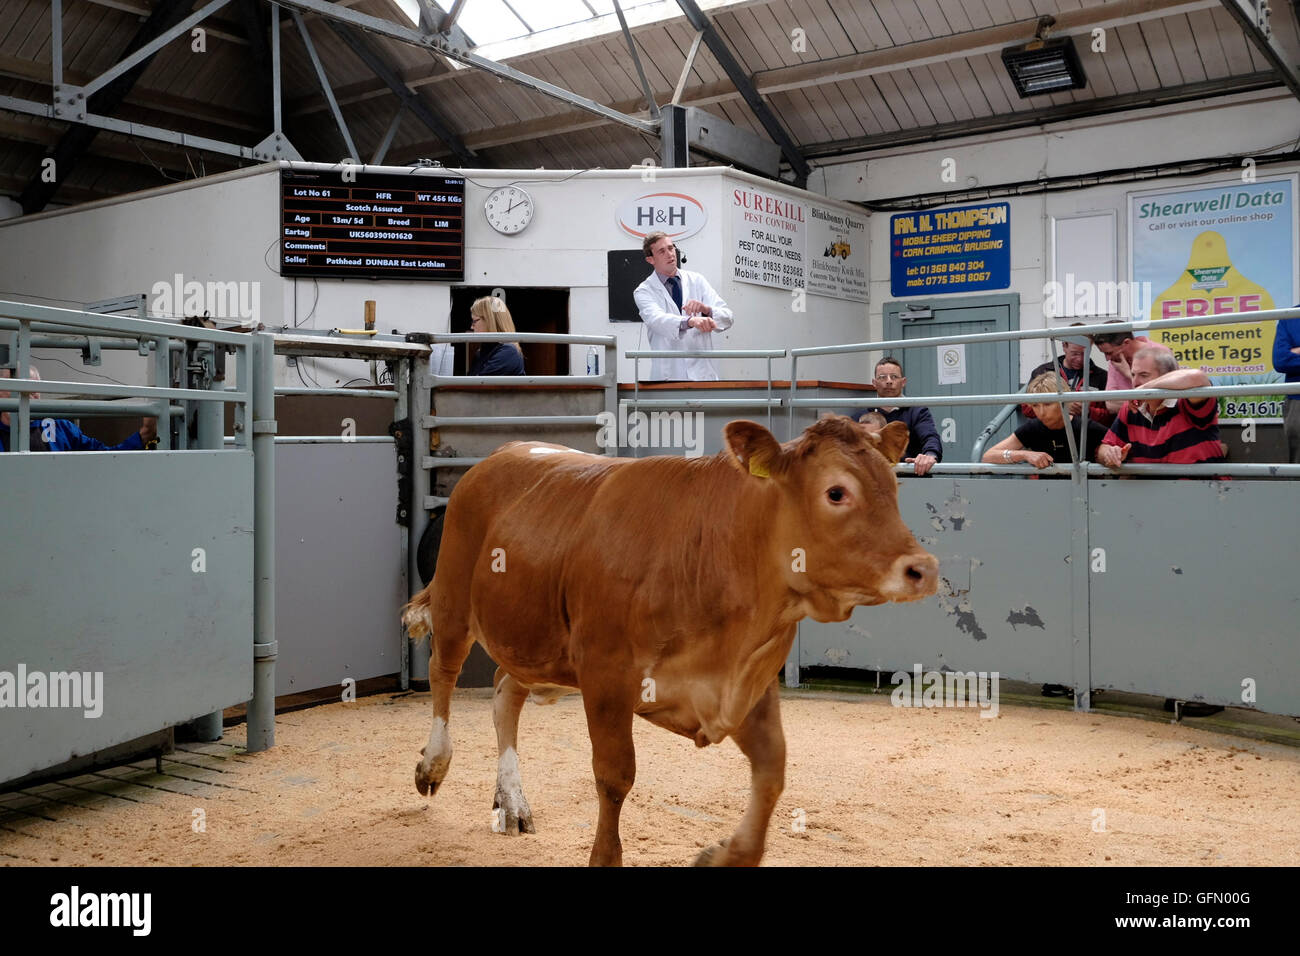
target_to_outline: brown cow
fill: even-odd
[[[517,718],[527,696],[542,703],[566,693],[582,692],[591,742],[600,814],[590,863],[620,865],[619,812],[636,774],[631,720],[635,714],[706,746],[732,736],[753,766],[751,803],[733,837],[702,852],[696,863],[754,865],[762,856],[769,820],[784,784],[785,744],[780,719],[777,675],[790,650],[799,620],[844,621],[856,605],[918,600],[936,591],[937,564],[900,521],[893,467],[906,447],[909,431],[899,422],[874,433],[844,417],[825,417],[785,446],[753,421],[733,421],[724,428],[726,450],[713,458],[616,459],[536,442],[507,444],[467,472],[450,497],[435,577],[404,610],[403,618],[413,638],[432,630],[430,672],[434,726],[414,775],[420,794],[437,791],[453,754],[447,727],[451,690],[474,639],[497,661],[493,715],[498,737],[497,830],[533,832],[531,812],[520,787],[516,749]]]

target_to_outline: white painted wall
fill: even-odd
[[[702,232],[681,242],[692,270],[707,274],[738,315],[733,329],[716,337],[719,348],[777,348],[864,341],[883,337],[882,306],[890,300],[888,214],[870,215],[870,300],[868,305],[809,295],[807,313],[794,313],[787,292],[729,280],[731,247],[727,192],[739,183],[804,200],[820,197],[729,169],[657,170],[654,184],[634,170],[553,171],[476,170],[467,181],[466,282],[473,285],[569,287],[571,332],[617,335],[622,349],[645,345],[640,324],[607,321],[606,251],[638,245],[616,226],[615,210],[622,201],[668,184],[705,202],[710,218]],[[364,299],[377,299],[379,329],[446,331],[451,297],[447,285],[435,282],[280,279],[265,263],[278,232],[277,169],[266,166],[40,216],[0,222],[0,289],[10,297],[82,302],[149,289],[179,272],[188,278],[261,282],[262,320],[269,326],[358,327]],[[837,200],[855,202],[985,187],[1026,180],[1233,153],[1264,153],[1288,141],[1300,122],[1300,106],[1288,95],[1266,91],[1222,101],[1205,101],[1053,125],[1048,131],[1010,132],[936,146],[917,146],[817,169],[810,187]],[[1115,212],[1120,279],[1127,278],[1127,194],[1132,191],[1224,180],[1222,173],[1201,177],[1151,179],[1006,199],[1012,209],[1011,291],[1021,295],[1021,327],[1042,328],[1043,285],[1051,278],[1050,229],[1052,217],[1107,210]],[[480,211],[489,190],[511,181],[526,184],[538,205],[534,221],[521,235],[506,237],[493,232]],[[867,381],[868,359],[828,358],[800,367],[801,377]],[[308,363],[309,374],[327,386],[366,374],[364,363]],[[764,374],[760,360],[724,363],[724,378],[757,378]],[[1047,344],[1021,345],[1021,376],[1048,357]],[[950,156],[957,163],[957,183],[941,183],[940,163]],[[1297,165],[1259,166],[1260,177],[1295,172]],[[584,368],[583,349],[574,349],[571,368]],[[281,368],[280,382],[299,384],[295,373]],[[631,363],[623,360],[619,380],[631,381]]]
[[[377,327],[382,331],[447,331],[451,287],[432,281],[283,279],[274,271],[279,230],[278,166],[268,165],[85,206],[0,224],[0,288],[14,298],[68,306],[136,292],[150,293],[158,282],[171,283],[178,272],[188,280],[257,282],[261,320],[270,328],[360,328],[364,300],[377,301]],[[619,229],[615,213],[622,201],[667,188],[695,195],[709,210],[703,231],[680,242],[688,256],[687,268],[705,274],[737,313],[734,328],[715,337],[717,348],[782,348],[863,340],[866,333],[866,307],[861,303],[809,295],[805,314],[794,313],[789,292],[731,281],[730,190],[737,185],[757,185],[771,193],[860,213],[861,209],[728,169],[656,170],[650,183],[637,170],[549,171],[475,170],[466,179],[466,285],[559,287],[570,289],[570,332],[617,335],[621,350],[647,346],[640,323],[611,323],[607,315],[607,251],[638,248],[640,242]],[[503,237],[489,227],[481,203],[494,187],[521,182],[533,195],[537,210],[532,224],[521,234]],[[365,363],[308,360],[302,369],[313,383],[332,385],[368,374]],[[859,361],[832,357],[801,365],[800,376],[865,381]],[[723,378],[762,378],[767,374],[762,360],[733,360],[720,365]],[[120,354],[93,372],[120,378],[144,362]],[[281,365],[277,382],[300,385],[297,372]],[[585,368],[585,348],[574,347],[570,368]],[[619,380],[632,380],[632,362],[620,361]],[[788,375],[788,363],[775,364],[777,377]],[[406,172],[410,170],[374,167],[371,171]]]
[[[809,185],[841,200],[868,201],[989,187],[1046,177],[1094,174],[1099,171],[1237,154],[1262,156],[1279,146],[1288,149],[1300,124],[1300,104],[1286,92],[1266,91],[1225,100],[1201,101],[1053,125],[1049,130],[1017,131],[936,145],[910,147],[821,168]],[[1010,292],[1021,295],[1021,328],[1043,328],[1043,287],[1051,278],[1051,218],[1114,210],[1120,280],[1128,280],[1128,193],[1168,187],[1188,187],[1232,178],[1231,171],[1196,177],[1164,177],[1020,197],[994,197],[1010,204],[1012,239]],[[871,252],[870,338],[883,338],[883,305],[890,301],[889,213],[877,213],[870,218]],[[1021,344],[1020,380],[1049,356],[1049,346],[1035,341]],[[1281,163],[1257,166],[1256,175],[1261,179],[1293,173],[1300,165]],[[956,160],[956,184],[945,184],[940,180],[941,164],[948,157]],[[968,205],[984,201],[981,197],[956,200],[951,205]],[[1105,368],[1105,359],[1095,350],[1092,359]],[[1067,325],[1075,319],[1053,320],[1054,326]]]
[[[822,204],[862,214],[859,208],[728,169],[708,168],[693,170],[656,170],[654,182],[646,182],[638,170],[594,171],[573,178],[569,172],[476,170],[467,185],[467,283],[477,285],[570,287],[570,331],[576,334],[615,334],[623,351],[649,347],[642,324],[608,321],[607,251],[638,248],[641,243],[618,228],[615,212],[624,201],[669,188],[696,197],[708,210],[708,220],[701,232],[677,242],[688,258],[684,268],[704,274],[737,315],[732,330],[715,334],[715,348],[724,349],[786,348],[860,340],[866,330],[865,304],[809,295],[806,314],[793,313],[789,292],[730,280],[733,254],[730,215],[730,191],[737,185],[758,185],[766,191],[804,201],[815,198]],[[538,207],[532,224],[518,236],[500,236],[489,227],[479,210],[488,193],[499,185],[522,180]],[[857,364],[843,359],[827,359],[800,370],[801,376],[857,380]],[[729,360],[719,364],[724,379],[765,379],[767,366],[760,360]],[[619,381],[633,380],[632,361],[620,360]],[[574,348],[570,363],[572,369],[584,368],[583,348]],[[788,362],[773,364],[773,374],[783,378],[788,372]],[[650,363],[642,361],[643,376]]]
[[[256,292],[265,323],[280,324],[279,278],[271,268],[275,227],[260,229],[250,222],[250,210],[279,207],[274,180],[240,171],[184,184],[0,223],[0,297],[66,308],[136,293],[150,294],[157,282],[173,285],[178,272],[188,281],[250,282],[249,293]],[[65,380],[144,382],[147,363],[134,352],[105,352],[102,367],[83,367],[74,352],[38,350],[35,355],[43,377]],[[73,368],[41,360],[56,355]]]

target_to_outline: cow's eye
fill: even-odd
[[[845,499],[847,494],[844,488],[840,486],[834,486],[826,491],[828,499],[832,502],[838,503]]]

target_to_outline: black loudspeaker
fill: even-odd
[[[640,322],[640,318],[633,296],[635,290],[653,271],[640,248],[633,250],[612,250],[607,253],[608,277],[608,309],[610,321]]]

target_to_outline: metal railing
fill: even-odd
[[[1035,393],[1037,402],[1082,403],[1077,440],[1071,427],[1065,428],[1072,462],[1039,470],[1030,465],[994,465],[977,462],[933,466],[931,474],[959,476],[1022,474],[1053,474],[1070,477],[1069,552],[1071,662],[1076,683],[1075,709],[1091,710],[1090,690],[1093,686],[1090,547],[1090,478],[1136,475],[1215,478],[1232,475],[1255,477],[1300,477],[1300,465],[1207,463],[1198,465],[1134,464],[1112,469],[1082,461],[1078,449],[1084,447],[1090,398],[1098,392],[1089,389],[1084,375],[1084,390],[1065,393],[1057,376],[1057,393]],[[833,407],[1012,405],[1023,402],[1024,393],[1007,394],[850,399],[799,399],[797,388],[797,363],[804,356],[907,349],[947,345],[1039,339],[1053,340],[1126,331],[1148,331],[1206,325],[1253,323],[1300,317],[1300,308],[1230,315],[1076,326],[1059,329],[1025,330],[809,348],[791,350],[791,387],[788,402],[791,425],[796,407]],[[1103,392],[1105,400],[1139,400],[1227,395],[1300,394],[1300,384],[1263,383],[1249,386],[1222,386],[1181,390],[1147,388]],[[799,663],[797,644],[786,664],[787,684],[798,685]],[[914,469],[902,463],[895,468],[900,476]]]
[[[222,453],[220,406],[234,404],[237,452],[253,454],[254,541],[253,554],[253,695],[247,710],[249,752],[263,751],[274,745],[274,672],[277,653],[274,626],[274,432],[272,337],[266,334],[242,334],[154,320],[0,301],[0,332],[12,332],[8,362],[14,377],[0,380],[0,390],[17,393],[17,398],[0,399],[0,411],[11,411],[11,454],[30,454],[32,413],[114,416],[142,414],[159,418],[158,450],[172,451],[172,418],[181,419],[176,452],[188,445],[188,428],[184,426],[194,402],[198,449]],[[153,363],[154,380],[168,385],[145,386],[28,379],[32,347],[80,350],[86,364],[98,364],[100,349],[134,350]],[[235,352],[238,389],[172,387],[172,351],[213,359],[219,349]],[[221,712],[198,718],[195,723],[219,736]],[[89,399],[32,400],[34,392],[97,397]],[[107,398],[146,398],[143,403],[121,404]],[[186,375],[186,362],[181,363],[180,377]]]
[[[977,462],[982,460],[983,448],[986,443],[1016,411],[1020,403],[1005,405],[984,427],[972,447],[971,456],[972,460]]]
[[[153,362],[154,381],[171,383],[171,355],[174,350],[184,351],[188,342],[234,349],[239,367],[245,374],[250,365],[250,351],[258,340],[246,335],[158,321],[85,312],[13,302],[0,302],[0,331],[14,332],[9,364],[15,376],[5,380],[3,390],[18,394],[18,398],[0,399],[0,411],[17,412],[13,435],[15,451],[30,452],[30,429],[32,412],[109,416],[137,414],[161,418],[164,424],[158,431],[159,450],[172,449],[170,418],[185,415],[185,409],[174,410],[170,402],[235,403],[238,422],[249,421],[251,400],[249,390],[232,391],[27,379],[33,347],[73,349],[81,352],[85,363],[96,364],[100,349],[134,350]],[[30,396],[33,392],[108,398],[144,398],[150,401],[128,405],[92,399],[34,401]],[[185,429],[178,430],[178,445],[185,447]],[[249,439],[245,432],[238,444],[247,448]],[[111,337],[94,333],[109,332]]]
[[[633,360],[633,398],[628,404],[635,410],[646,408],[658,410],[762,409],[766,410],[769,431],[771,429],[773,410],[782,406],[782,399],[774,394],[772,367],[772,361],[789,355],[788,349],[714,350],[638,350],[625,351],[625,356]],[[766,363],[766,397],[761,399],[640,399],[640,360],[644,358],[652,359],[705,358],[734,359],[764,359]]]
[[[431,494],[431,471],[446,468],[467,468],[483,459],[479,457],[438,457],[429,454],[431,428],[448,427],[600,425],[598,416],[537,415],[533,416],[439,416],[432,413],[431,393],[447,385],[591,385],[604,388],[606,410],[616,407],[616,339],[612,336],[572,335],[553,333],[424,333],[388,334],[337,329],[294,329],[273,335],[275,353],[284,357],[344,359],[391,363],[394,383],[393,389],[283,386],[273,389],[276,396],[325,396],[393,400],[395,424],[409,419],[410,463],[399,462],[399,471],[410,474],[409,499],[403,496],[406,523],[400,532],[410,594],[418,593],[422,586],[418,566],[418,544],[429,524],[429,511],[445,504],[448,498]],[[603,351],[605,373],[593,376],[447,376],[430,373],[430,362],[436,344],[512,342],[599,346]],[[394,436],[337,435],[274,436],[278,444],[396,444]],[[427,678],[425,662],[411,657],[411,641],[402,640],[399,658],[399,681],[405,689],[411,679]],[[405,441],[398,445],[398,455],[407,455]]]
[[[377,334],[361,340],[339,337],[347,334],[338,329],[324,330],[299,329],[289,333],[276,333],[272,336],[275,354],[287,358],[350,358],[368,360],[393,360],[400,364],[427,353],[427,347],[410,345],[403,336]],[[292,386],[275,386],[275,397],[297,396],[357,398],[373,398],[396,402],[395,420],[403,417],[406,397],[400,384],[404,373],[399,370],[392,388],[367,388]],[[341,434],[337,435],[275,436],[276,444],[393,444],[395,440],[391,435],[358,436]],[[230,444],[236,441],[235,436],[225,436],[225,443]]]
[[[577,415],[441,416],[433,414],[429,402],[429,392],[443,386],[486,385],[508,386],[565,385],[588,385],[602,387],[605,391],[604,411],[613,414],[617,407],[617,340],[615,336],[512,332],[508,333],[433,333],[420,338],[434,344],[522,342],[527,343],[598,346],[603,349],[602,373],[595,375],[564,375],[482,376],[425,374],[422,379],[426,387],[421,390],[423,404],[412,412],[425,439],[421,449],[418,472],[424,476],[420,493],[413,492],[422,505],[415,511],[420,512],[444,506],[449,498],[429,493],[428,472],[442,468],[467,468],[481,461],[482,457],[440,457],[427,454],[429,429],[443,427],[477,428],[506,426],[525,427],[582,426],[601,427],[600,415]],[[606,455],[616,454],[617,448],[606,448]]]
[[[792,429],[794,410],[799,407],[831,408],[1002,405],[1014,407],[1024,401],[1024,392],[968,395],[880,397],[876,396],[846,399],[800,399],[797,394],[797,365],[800,357],[875,351],[891,351],[947,345],[1043,339],[1055,340],[1130,331],[1141,332],[1190,327],[1268,322],[1300,317],[1300,308],[1182,318],[1071,326],[1057,329],[1021,330],[908,339],[791,349],[791,386],[787,404]],[[1082,402],[1077,438],[1074,429],[1066,428],[1072,463],[1037,469],[1030,465],[994,465],[977,462],[934,466],[930,471],[940,474],[1068,474],[1086,476],[1142,475],[1172,477],[1238,476],[1247,477],[1300,477],[1300,465],[1259,463],[1242,464],[1214,463],[1195,465],[1153,464],[1122,464],[1117,470],[1084,461],[1078,453],[1086,432],[1091,395],[1104,396],[1105,401],[1117,401],[1287,394],[1300,394],[1300,385],[1279,382],[1250,385],[1214,386],[1182,390],[1158,389],[1134,389],[1099,392],[1085,386],[1083,390],[1035,394],[1035,401],[1063,404]],[[911,473],[911,467],[901,464],[896,469],[901,476]]]

